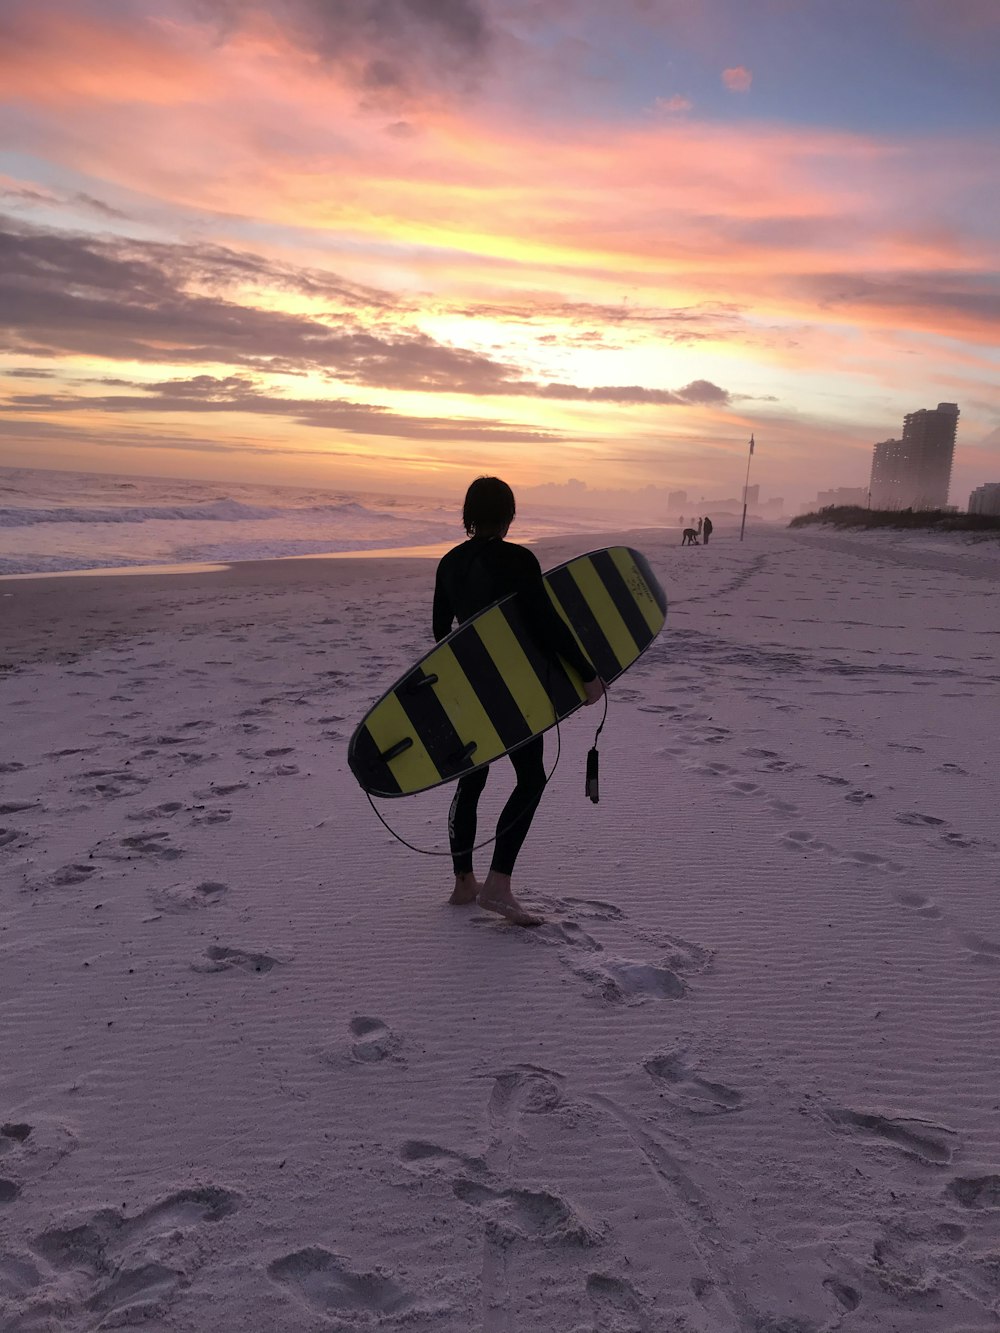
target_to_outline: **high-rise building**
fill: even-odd
[[[677,490],[668,493],[667,500],[667,508],[668,512],[678,512],[687,504],[687,492],[683,490]]]
[[[940,509],[947,505],[959,410],[955,403],[939,403],[937,409],[923,409],[905,415],[902,439],[891,439],[875,444],[870,486],[872,507],[882,509]]]
[[[1000,482],[982,484],[970,494],[968,509],[969,514],[976,514],[1000,516]]]

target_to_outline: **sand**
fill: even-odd
[[[346,767],[346,738],[369,702],[429,644],[432,562],[418,559],[267,562],[200,574],[0,581],[0,1257],[0,1330],[348,1330],[483,1333],[980,1333],[1000,1327],[1000,874],[997,861],[998,563],[982,545],[753,528],[745,543],[718,529],[709,548],[681,548],[677,531],[636,534],[672,600],[665,635],[615,687],[602,739],[602,803],[584,800],[583,775],[596,709],[563,726],[561,758],[518,866],[515,887],[549,919],[535,932],[447,904],[449,861],[411,854],[379,826]],[[381,808],[411,841],[442,848],[448,788]],[[483,801],[495,816],[510,784],[500,765]],[[600,540],[540,544],[546,565]]]

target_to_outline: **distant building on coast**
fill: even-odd
[[[668,493],[667,500],[667,511],[671,513],[681,512],[686,505],[688,497],[687,492],[683,490],[677,490]]]
[[[970,494],[968,509],[969,514],[976,514],[1000,516],[1000,482],[984,483]]]
[[[818,492],[816,503],[818,508],[849,506],[866,506],[868,501],[868,492],[866,487],[840,487],[824,491]]]
[[[944,509],[947,505],[959,411],[957,404],[939,403],[937,409],[923,409],[905,415],[902,439],[887,439],[874,446],[870,486],[872,508],[880,509]]]

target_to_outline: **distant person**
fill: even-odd
[[[548,655],[561,657],[580,674],[589,706],[604,696],[604,684],[553,607],[544,586],[539,562],[530,549],[504,541],[515,516],[515,500],[511,488],[497,477],[480,477],[470,485],[464,501],[463,520],[468,539],[445,554],[438,565],[433,602],[433,635],[438,642],[450,632],[454,621],[464,622],[502,597],[516,593],[523,618],[534,639]],[[449,903],[458,906],[474,902],[524,928],[542,924],[543,918],[526,910],[512,894],[511,881],[514,866],[546,784],[542,736],[537,736],[510,753],[517,783],[499,818],[490,871],[482,885],[474,877],[472,849],[476,841],[478,802],[489,778],[488,764],[460,778],[449,812],[449,839],[456,882]]]
[[[703,544],[707,546],[709,543],[710,536],[713,530],[713,525],[711,519],[706,516],[703,521],[699,519],[699,526],[703,536]]]
[[[681,545],[699,545],[698,538],[696,529],[690,527],[683,529],[682,541]]]
[[[702,534],[703,520],[700,516],[697,521],[697,533],[699,537]]]

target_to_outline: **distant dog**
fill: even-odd
[[[693,527],[683,528],[682,545],[699,544],[697,532]]]

